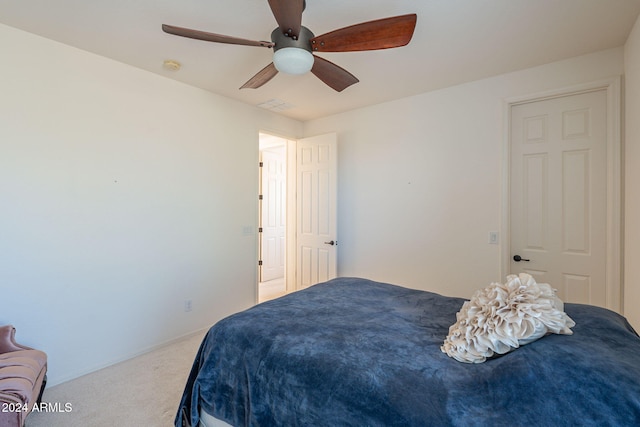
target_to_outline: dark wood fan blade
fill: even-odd
[[[296,40],[299,36],[301,27],[302,15],[304,8],[304,0],[268,0],[272,12],[282,32],[290,36]]]
[[[335,90],[339,92],[360,81],[358,79],[346,70],[331,62],[318,56],[314,56],[314,64],[311,70],[312,73],[326,84]]]
[[[256,41],[239,38],[201,31],[164,24],[162,26],[163,31],[169,34],[200,40],[221,43],[240,45],[254,46],[270,48],[274,46],[274,43],[265,41]]]
[[[365,22],[333,31],[311,39],[312,49],[319,52],[341,52],[375,50],[399,47],[408,44],[412,37],[417,19],[417,14],[409,14],[400,16]]]
[[[255,89],[260,87],[265,84],[273,78],[278,72],[273,63],[271,63],[264,68],[255,75],[239,89],[250,88]]]

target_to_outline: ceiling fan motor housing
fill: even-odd
[[[298,37],[296,38],[286,35],[280,31],[280,28],[276,28],[271,34],[271,41],[276,44],[273,48],[274,52],[282,48],[293,47],[303,49],[312,52],[311,44],[310,40],[316,36],[306,27],[302,26]]]

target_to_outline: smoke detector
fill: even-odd
[[[168,60],[170,59],[163,61],[163,68],[166,70],[171,71],[175,71],[173,72],[180,70],[181,66],[180,62],[179,62],[175,60]]]

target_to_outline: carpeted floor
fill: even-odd
[[[33,412],[27,417],[25,427],[165,427],[173,426],[173,422],[182,393],[197,350],[206,332],[202,331],[154,351],[62,384],[46,389],[42,401],[48,403],[48,410],[41,412]]]

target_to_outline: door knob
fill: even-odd
[[[531,261],[529,259],[525,259],[523,258],[519,255],[514,255],[513,260],[516,262],[524,261],[527,262]]]
[[[333,240],[332,240],[328,242],[324,242],[325,244],[332,245],[332,246],[337,244],[338,243]]]

